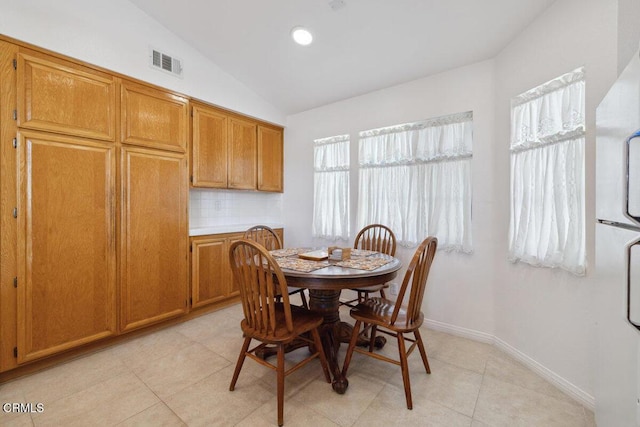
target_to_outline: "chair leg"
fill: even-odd
[[[418,329],[417,328],[414,332],[414,336],[415,336],[420,353],[422,358],[423,364],[426,370],[427,374],[431,373],[426,351],[422,340],[421,335]]]
[[[246,353],[248,349],[251,339],[250,337],[245,337],[237,362],[235,370],[232,379],[229,390],[233,391],[243,364],[246,357]]]
[[[357,340],[359,332],[361,321],[357,320],[356,321],[353,327],[352,337],[351,337],[345,358],[342,371],[342,375],[346,377],[346,375]]]
[[[408,409],[412,409],[412,400],[409,374],[407,356],[404,337],[402,333],[397,333],[400,361],[403,380],[405,392],[406,401]]]
[[[321,365],[324,372],[325,378],[329,384],[331,383],[331,379],[328,367],[328,364],[317,328],[314,328],[311,332],[315,345],[317,351],[319,356]]]
[[[302,305],[305,309],[309,309],[309,308],[305,294],[305,292],[303,289],[300,293],[300,296],[302,301]]]
[[[285,380],[284,365],[285,362],[284,357],[284,345],[279,343],[277,351],[277,401],[278,423],[279,427],[283,425],[283,417],[284,395],[284,378]]]
[[[374,350],[375,341],[377,329],[377,325],[375,324],[373,324],[371,328],[369,344],[369,352],[371,352],[371,354]],[[366,328],[366,323],[365,326]]]

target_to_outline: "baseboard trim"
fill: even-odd
[[[481,342],[490,344],[494,344],[495,340],[495,336],[486,333],[441,322],[425,318],[424,323],[431,329],[470,339]]]
[[[544,366],[514,347],[497,337],[490,334],[433,320],[425,319],[424,323],[431,329],[443,332],[481,342],[491,344],[520,362],[548,381],[587,408],[593,411],[595,410],[595,398],[559,375]]]

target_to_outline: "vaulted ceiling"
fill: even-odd
[[[187,0],[183,1],[131,0],[134,4],[283,112],[291,114],[493,57],[556,0]],[[314,42],[309,46],[297,46],[290,37],[291,28],[299,25],[307,27],[314,34]]]

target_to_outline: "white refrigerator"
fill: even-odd
[[[636,53],[628,65],[597,108],[596,115],[596,232],[595,307],[597,323],[596,365],[594,386],[596,409],[596,422],[599,427],[627,427],[640,426],[640,369],[639,362],[640,348],[640,56]]]

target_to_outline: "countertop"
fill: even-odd
[[[198,227],[190,228],[189,232],[189,236],[198,236],[207,235],[228,233],[239,232],[243,232],[253,226],[258,225],[265,225],[269,227],[274,229],[279,228],[284,228],[283,224],[277,223],[255,223],[251,224],[233,224],[223,225],[204,227]]]

